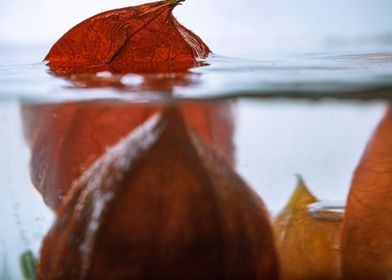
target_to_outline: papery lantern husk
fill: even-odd
[[[189,68],[204,65],[200,60],[206,58],[210,53],[208,46],[195,34],[180,24],[174,17],[172,13],[174,8],[183,1],[161,1],[107,11],[93,16],[79,23],[62,36],[53,46],[45,58],[53,74],[62,76],[79,73],[95,73],[101,71],[108,71],[118,73],[166,73],[187,71]]]
[[[362,279],[383,280],[391,279],[392,275],[392,209],[391,205],[392,197],[392,107],[389,107],[384,117],[381,121],[371,138],[362,158],[355,171],[345,210],[341,245],[342,249],[342,267],[344,279]]]
[[[274,220],[274,224],[276,239],[276,244],[279,254],[281,269],[281,280],[336,280],[341,279],[340,252],[341,220],[337,216],[330,220],[324,220],[318,219],[310,215],[308,206],[319,201],[310,191],[300,176],[296,188],[285,207]]]
[[[278,267],[271,225],[265,206],[261,200],[232,169],[228,163],[220,157],[186,126],[182,116],[176,108],[170,108],[152,118],[104,154],[80,179],[73,187],[59,208],[56,222],[44,241],[38,268],[38,279],[278,279]]]
[[[185,86],[191,83],[188,70],[193,67],[206,65],[204,61],[211,52],[207,45],[195,34],[179,23],[172,14],[173,10],[182,0],[165,0],[102,12],[79,23],[66,32],[51,48],[45,59],[51,73],[69,80],[77,87],[91,88],[112,87],[126,92],[143,93],[152,91],[170,95],[174,86]],[[56,209],[71,185],[107,148],[115,143],[157,111],[159,106],[142,107],[129,104],[122,106],[114,106],[109,102],[71,102],[64,104],[23,105],[22,112],[25,135],[31,150],[31,175],[34,186],[40,191],[45,201],[52,209]],[[187,118],[191,124],[198,126],[197,131],[207,139],[212,139],[213,145],[222,147],[228,158],[233,162],[231,133],[233,128],[231,120],[220,122],[222,115],[226,119],[230,118],[230,112],[219,115],[211,111],[221,112],[217,104],[212,111],[209,105],[194,106],[188,110],[198,112],[188,114]],[[169,79],[145,76],[140,84],[127,86],[122,83],[122,74],[131,74],[157,74],[175,76]],[[216,140],[209,130],[224,131],[219,136],[225,143]],[[110,79],[101,79],[96,74],[102,71],[109,71]]]

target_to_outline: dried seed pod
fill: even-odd
[[[272,230],[267,212],[261,200],[220,157],[187,128],[182,116],[176,109],[171,108],[151,119],[105,153],[80,179],[68,194],[58,211],[57,221],[45,239],[41,251],[37,279],[278,279],[278,270]]]
[[[71,29],[54,44],[45,59],[52,73],[62,76],[77,85],[85,87],[108,87],[126,88],[135,92],[154,91],[170,94],[174,86],[187,85],[193,82],[185,71],[192,67],[203,65],[200,59],[208,57],[210,50],[199,37],[178,23],[172,14],[173,9],[183,0],[167,0],[104,12],[87,19]],[[62,104],[28,105],[23,106],[22,111],[26,139],[31,149],[31,175],[33,183],[43,195],[45,202],[54,209],[66,194],[73,180],[79,177],[104,151],[157,111],[159,106],[137,106],[125,103],[115,107],[113,102],[104,102],[86,102]],[[185,110],[189,122],[201,136],[226,154],[229,161],[233,162],[232,125],[230,109],[224,106],[214,105],[213,111],[209,105],[197,105]],[[116,75],[111,79],[99,79],[94,73],[105,70],[118,73],[152,73],[161,72],[165,73],[180,72],[170,79],[144,76],[142,83],[128,88],[121,81],[121,75]],[[219,135],[214,137],[214,131],[218,131]]]
[[[207,57],[210,52],[209,48],[205,45],[199,37],[183,26],[172,15],[173,8],[183,1],[160,1],[142,5],[103,12],[85,20],[74,27],[61,37],[53,46],[45,59],[53,72],[59,75],[66,75],[85,72],[109,71],[122,73],[135,72],[140,73],[184,71],[192,67],[201,65],[199,59]]]
[[[374,280],[383,279],[391,279],[392,271],[392,221],[391,223],[392,209],[391,205],[392,197],[392,108],[390,107],[372,137],[358,166],[355,171],[346,207],[343,224],[342,245],[342,266],[344,279],[370,279]]]
[[[276,218],[274,222],[276,233],[277,246],[281,264],[281,280],[327,280],[340,279],[340,253],[339,249],[341,230],[341,221],[328,221],[318,220],[310,216],[308,210],[308,206],[313,203],[318,202],[318,200],[309,190],[301,178],[299,178],[298,184],[288,203]]]

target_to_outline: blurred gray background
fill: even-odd
[[[325,1],[303,0],[292,1],[288,0],[245,0],[241,1],[227,0],[188,0],[181,6],[176,8],[175,13],[179,21],[202,37],[215,53],[226,55],[242,55],[247,56],[275,52],[319,50],[335,48],[341,48],[357,46],[362,48],[375,44],[387,44],[392,45],[392,0],[333,0]],[[73,25],[88,17],[105,10],[139,4],[147,1],[133,0],[111,0],[101,1],[85,0],[81,1],[71,0],[16,0],[10,1],[0,0],[0,44],[13,42],[50,45]]]

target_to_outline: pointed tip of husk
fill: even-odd
[[[297,180],[297,184],[295,189],[289,199],[284,209],[287,211],[288,210],[293,210],[303,208],[310,204],[318,201],[318,200],[311,192],[304,181],[302,177],[303,176],[296,174]]]
[[[182,5],[180,4],[183,2],[185,2],[185,0],[165,0],[165,2],[172,6]]]

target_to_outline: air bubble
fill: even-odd
[[[342,201],[324,201],[320,202],[317,202],[309,205],[308,207],[308,211],[309,215],[316,219],[317,219],[329,222],[338,222],[342,221],[344,213],[345,203]]]
[[[132,86],[137,86],[141,85],[144,81],[144,80],[143,76],[139,75],[131,74],[127,74],[121,78],[121,82],[125,85]]]

